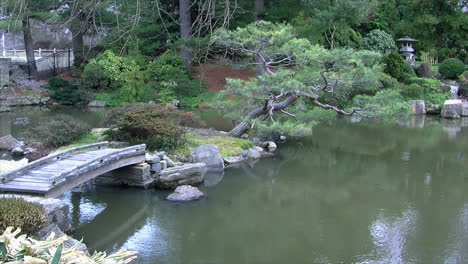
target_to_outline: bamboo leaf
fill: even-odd
[[[62,257],[63,244],[60,244],[57,248],[57,249],[51,262],[51,264],[58,264],[60,263],[61,255]]]

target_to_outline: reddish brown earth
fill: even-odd
[[[256,76],[254,71],[249,69],[237,70],[231,68],[227,66],[214,64],[202,64],[195,67],[195,72],[193,76],[194,78],[199,80],[208,85],[208,91],[214,92],[218,92],[224,89],[226,82],[226,78],[229,78],[247,80],[253,78]]]

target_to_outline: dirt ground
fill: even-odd
[[[218,92],[221,90],[223,90],[226,83],[226,78],[236,78],[244,80],[247,80],[255,77],[255,71],[248,69],[238,70],[231,68],[227,66],[214,64],[203,64],[195,67],[195,72],[193,76],[196,79],[200,80],[208,85],[208,91],[214,92]]]

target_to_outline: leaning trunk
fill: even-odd
[[[74,65],[77,69],[78,68],[83,64],[84,60],[84,48],[83,33],[81,25],[75,25],[73,26],[72,27],[72,45],[74,60]]]
[[[181,40],[185,42],[191,38],[191,27],[192,21],[191,23],[190,4],[190,0],[179,0],[180,16],[180,24]],[[192,50],[184,43],[180,51],[180,55],[185,65],[190,66],[192,63]]]
[[[37,68],[35,60],[34,50],[32,37],[30,24],[28,16],[22,19],[23,34],[24,36],[24,42],[26,54],[28,70],[28,74],[34,79],[36,79],[37,75]]]

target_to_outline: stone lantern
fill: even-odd
[[[416,58],[414,52],[413,43],[418,41],[417,40],[407,36],[404,37],[396,40],[396,41],[401,48],[399,48],[399,54],[404,58],[412,65],[414,65]]]

